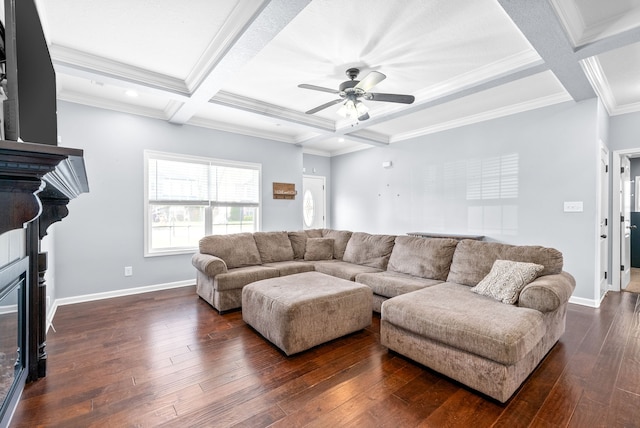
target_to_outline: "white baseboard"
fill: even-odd
[[[50,319],[48,321],[52,320],[56,310],[59,306],[105,299],[145,293],[155,291],[191,286],[195,285],[195,279],[187,280],[141,287],[125,289],[107,292],[90,294],[65,298],[56,299],[53,303]]]
[[[569,303],[571,303],[594,308],[599,308],[600,306],[601,301],[599,300],[589,299],[572,296],[569,300]]]

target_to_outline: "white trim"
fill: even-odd
[[[581,66],[596,93],[602,101],[609,115],[615,115],[618,108],[617,102],[611,90],[611,87],[608,81],[600,63],[597,57],[595,56],[580,61]]]
[[[54,301],[51,305],[46,317],[46,333],[48,333],[49,329],[49,328],[53,326],[53,319],[57,311],[58,306],[58,302],[59,301],[55,300]],[[55,331],[55,326],[54,329]]]
[[[569,300],[569,303],[595,308],[599,308],[600,306],[601,301],[600,300],[596,300],[577,297],[572,296]]]
[[[326,176],[315,175],[303,174],[303,210],[304,208],[304,191],[305,193],[304,184],[304,178],[315,179],[321,179],[323,187],[323,214],[322,212],[323,218],[323,224],[322,228],[327,228],[327,195],[326,180],[327,182]],[[305,228],[304,219],[303,221],[303,228]]]
[[[309,149],[305,147],[303,147],[303,151],[302,149],[303,154],[307,154],[312,155],[327,157],[331,157],[331,153],[328,153],[328,152],[311,149]]]
[[[561,103],[573,100],[568,93],[564,92],[551,95],[499,108],[481,113],[466,116],[403,133],[398,133],[391,138],[391,143],[402,141],[433,133],[499,118],[544,107]]]
[[[601,259],[603,256],[600,249],[601,245],[600,242],[601,226],[600,222],[601,210],[601,205],[603,198],[607,198],[607,217],[610,207],[610,199],[607,194],[603,195],[601,189],[601,158],[604,153],[607,159],[606,167],[609,167],[610,161],[610,152],[604,141],[600,140],[597,146],[596,167],[597,184],[596,189],[596,200],[597,214],[595,224],[595,231],[594,235],[595,241],[595,268],[594,277],[595,275],[594,295],[602,299],[610,287],[611,276],[607,280],[607,287],[604,292],[600,289],[601,267]],[[610,258],[609,249],[609,241],[607,241],[606,257],[608,262]],[[611,168],[607,173],[607,189],[610,181],[611,173]]]
[[[494,79],[498,76],[518,71],[542,61],[540,55],[532,48],[517,53],[456,76],[421,90],[415,93],[416,99],[423,101],[428,100],[436,99],[458,91],[462,89],[474,86],[482,82]]]
[[[100,80],[102,75],[147,86],[158,88],[171,92],[175,92],[184,95],[189,95],[188,87],[183,79],[173,77],[120,62],[77,50],[73,48],[52,43],[49,47],[53,64],[55,69],[60,66],[64,66],[70,68],[75,68],[84,71],[89,71],[97,76],[93,80]]]
[[[258,171],[258,197],[256,226],[257,230],[262,230],[262,206],[263,200],[262,195],[263,191],[262,168],[262,163],[231,160],[175,153],[150,150],[144,150],[143,157],[143,172],[144,176],[143,203],[144,203],[143,212],[144,217],[143,222],[144,257],[150,257],[192,253],[197,250],[197,245],[194,247],[176,247],[163,250],[156,250],[152,251],[151,246],[150,226],[149,221],[150,217],[149,184],[149,163],[151,159],[189,162],[196,164],[207,165],[210,169],[211,165],[228,167],[243,168]],[[211,196],[209,193],[206,200],[185,202],[185,204],[196,204],[200,206],[205,206],[205,234],[211,234],[210,222],[207,218],[211,208]],[[167,201],[168,205],[173,201]]]
[[[195,278],[189,280],[177,281],[169,283],[159,284],[118,290],[107,292],[97,293],[57,299],[54,302],[53,306],[57,311],[57,307],[66,305],[120,297],[150,292],[190,286],[194,286],[196,282]],[[53,320],[53,316],[51,316],[51,320]]]
[[[291,144],[297,144],[297,141],[295,137],[265,130],[251,128],[237,124],[222,122],[196,116],[194,116],[186,122],[186,124],[203,128],[211,129],[253,137],[276,141]]]
[[[621,207],[620,191],[621,193],[620,180],[617,174],[612,179],[611,203],[612,209],[612,227],[611,234],[612,238],[611,242],[612,248],[612,252],[611,256],[612,262],[612,276],[611,291],[620,291],[621,275],[618,267],[621,265],[621,253],[620,249],[621,243],[620,234],[621,236],[620,216],[622,215],[620,205]],[[626,156],[640,154],[640,146],[639,148],[619,150],[613,152],[612,161],[612,171],[620,172],[621,164],[621,157]]]

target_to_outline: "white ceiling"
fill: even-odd
[[[58,99],[158,118],[177,124],[189,124],[302,145],[305,152],[332,156],[374,146],[381,146],[438,131],[571,100],[579,101],[599,96],[611,115],[640,111],[640,0],[453,0],[192,0],[186,3],[169,0],[36,0],[58,80]],[[344,119],[336,113],[339,103],[310,116],[304,112],[338,98],[335,94],[298,88],[303,83],[336,89],[347,78],[345,71],[353,66],[361,69],[360,79],[374,69],[388,76],[371,91],[414,95],[416,101],[410,105],[365,100],[371,119],[362,121]],[[134,89],[136,97],[125,94]]]

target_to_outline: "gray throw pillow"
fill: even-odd
[[[515,304],[518,300],[520,292],[523,288],[537,277],[538,273],[544,269],[544,266],[532,263],[521,262],[517,262],[506,260],[496,260],[488,275],[478,283],[475,287],[471,288],[472,292],[493,298],[507,304]]]
[[[306,244],[306,248],[304,258],[305,261],[312,261],[329,260],[333,259],[334,240],[329,238],[308,238]]]

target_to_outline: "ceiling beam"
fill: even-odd
[[[169,121],[178,124],[184,124],[204,105],[231,79],[240,71],[242,67],[256,55],[309,4],[311,0],[271,0],[255,17],[246,28],[229,46],[227,51],[213,69],[194,91],[186,102],[178,108]]]
[[[626,46],[640,42],[640,26],[632,29],[610,36],[597,40],[579,47],[575,51],[577,58],[581,60]]]
[[[280,121],[302,126],[331,133],[335,131],[335,122],[330,120],[315,116],[307,115],[296,110],[286,108],[247,97],[242,96],[224,91],[219,91],[209,102],[214,104],[232,108],[275,119]]]
[[[516,0],[497,0],[502,7],[529,42],[542,58],[547,66],[555,75],[576,102],[595,97],[596,95],[579,62],[580,58],[576,54],[573,46],[567,35],[550,2],[546,1]]]

